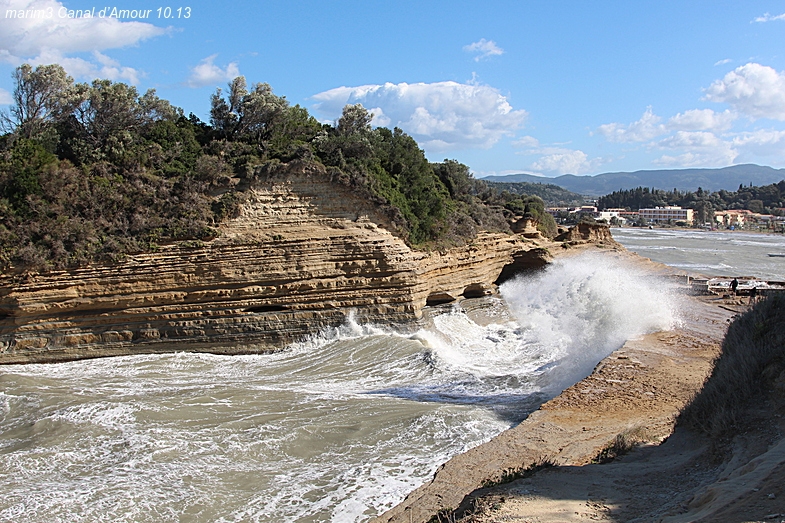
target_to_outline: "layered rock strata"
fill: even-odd
[[[351,315],[361,322],[404,323],[419,318],[423,306],[488,293],[506,265],[517,269],[545,265],[550,254],[541,245],[514,235],[482,233],[469,245],[440,252],[414,251],[390,232],[387,219],[371,202],[354,194],[350,188],[331,182],[323,170],[313,167],[282,170],[251,189],[238,217],[223,226],[219,238],[199,246],[166,245],[157,252],[130,256],[122,263],[40,274],[7,274],[0,277],[0,363],[44,362],[113,355],[180,350],[239,353],[275,350],[326,327],[341,325]]]

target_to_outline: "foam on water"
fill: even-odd
[[[525,340],[552,361],[549,370],[539,381],[548,391],[558,391],[586,376],[598,361],[623,345],[625,341],[653,331],[672,329],[678,321],[676,298],[666,284],[652,276],[636,269],[628,263],[598,255],[588,255],[558,260],[536,276],[521,277],[502,285],[501,291],[510,309],[526,333]]]
[[[462,308],[445,309],[415,334],[396,332],[386,327],[349,322],[271,355],[233,357],[185,353],[113,358],[52,365],[6,366],[0,372],[0,521],[31,522],[88,521],[271,522],[364,521],[388,508],[430,477],[441,463],[516,424],[543,400],[586,374],[597,361],[631,337],[674,324],[673,301],[662,286],[621,263],[583,257],[561,261],[540,274],[508,282],[501,289],[509,311],[498,297],[485,299],[484,321],[475,321]]]
[[[753,276],[762,279],[780,281],[785,279],[785,263],[782,258],[771,257],[767,254],[785,252],[785,236],[777,234],[748,233],[737,231],[702,231],[670,229],[612,228],[614,238],[630,250],[655,261],[707,276]]]

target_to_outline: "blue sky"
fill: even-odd
[[[584,2],[574,1],[412,1],[378,0],[265,1],[156,3],[143,0],[119,0],[98,4],[90,0],[0,0],[0,103],[10,104],[13,69],[21,64],[60,63],[79,82],[103,78],[135,84],[141,93],[151,88],[176,105],[209,121],[209,95],[239,74],[250,83],[266,82],[293,104],[301,104],[322,121],[335,121],[345,103],[361,103],[375,114],[374,124],[401,127],[418,141],[432,161],[454,158],[470,166],[477,176],[525,172],[550,176],[659,168],[718,167],[748,162],[785,168],[785,1],[687,1]],[[148,18],[68,18],[93,9],[150,11]],[[36,9],[43,17],[30,17]]]

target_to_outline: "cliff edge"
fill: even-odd
[[[0,363],[52,362],[91,357],[180,350],[238,353],[271,351],[330,326],[340,325],[352,314],[358,321],[397,324],[419,319],[423,306],[490,293],[500,276],[545,265],[556,243],[511,234],[481,233],[468,245],[435,252],[416,251],[390,232],[389,218],[347,186],[332,181],[319,165],[289,165],[270,174],[247,191],[247,198],[237,217],[222,225],[220,236],[212,241],[164,245],[156,252],[131,255],[120,263],[45,273],[7,274],[0,276]]]

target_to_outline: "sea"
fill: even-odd
[[[53,364],[0,366],[0,522],[347,522],[364,522],[392,507],[433,475],[440,464],[518,424],[540,404],[590,373],[597,362],[632,338],[679,324],[680,296],[671,286],[624,261],[583,254],[558,260],[543,270],[504,283],[497,295],[429,309],[417,332],[399,332],[385,325],[361,324],[351,320],[339,328],[326,330],[275,354],[233,356],[187,353],[127,356]],[[767,252],[785,251],[784,238],[751,234],[614,229],[614,238],[644,256],[684,269],[785,279],[784,259],[768,259]]]
[[[711,276],[728,276],[732,277],[747,276],[774,281],[785,281],[785,235],[778,234],[731,231],[693,230],[663,228],[630,228],[611,228],[614,239],[631,251],[657,262],[663,263],[692,274]],[[768,256],[775,253],[783,256]]]

